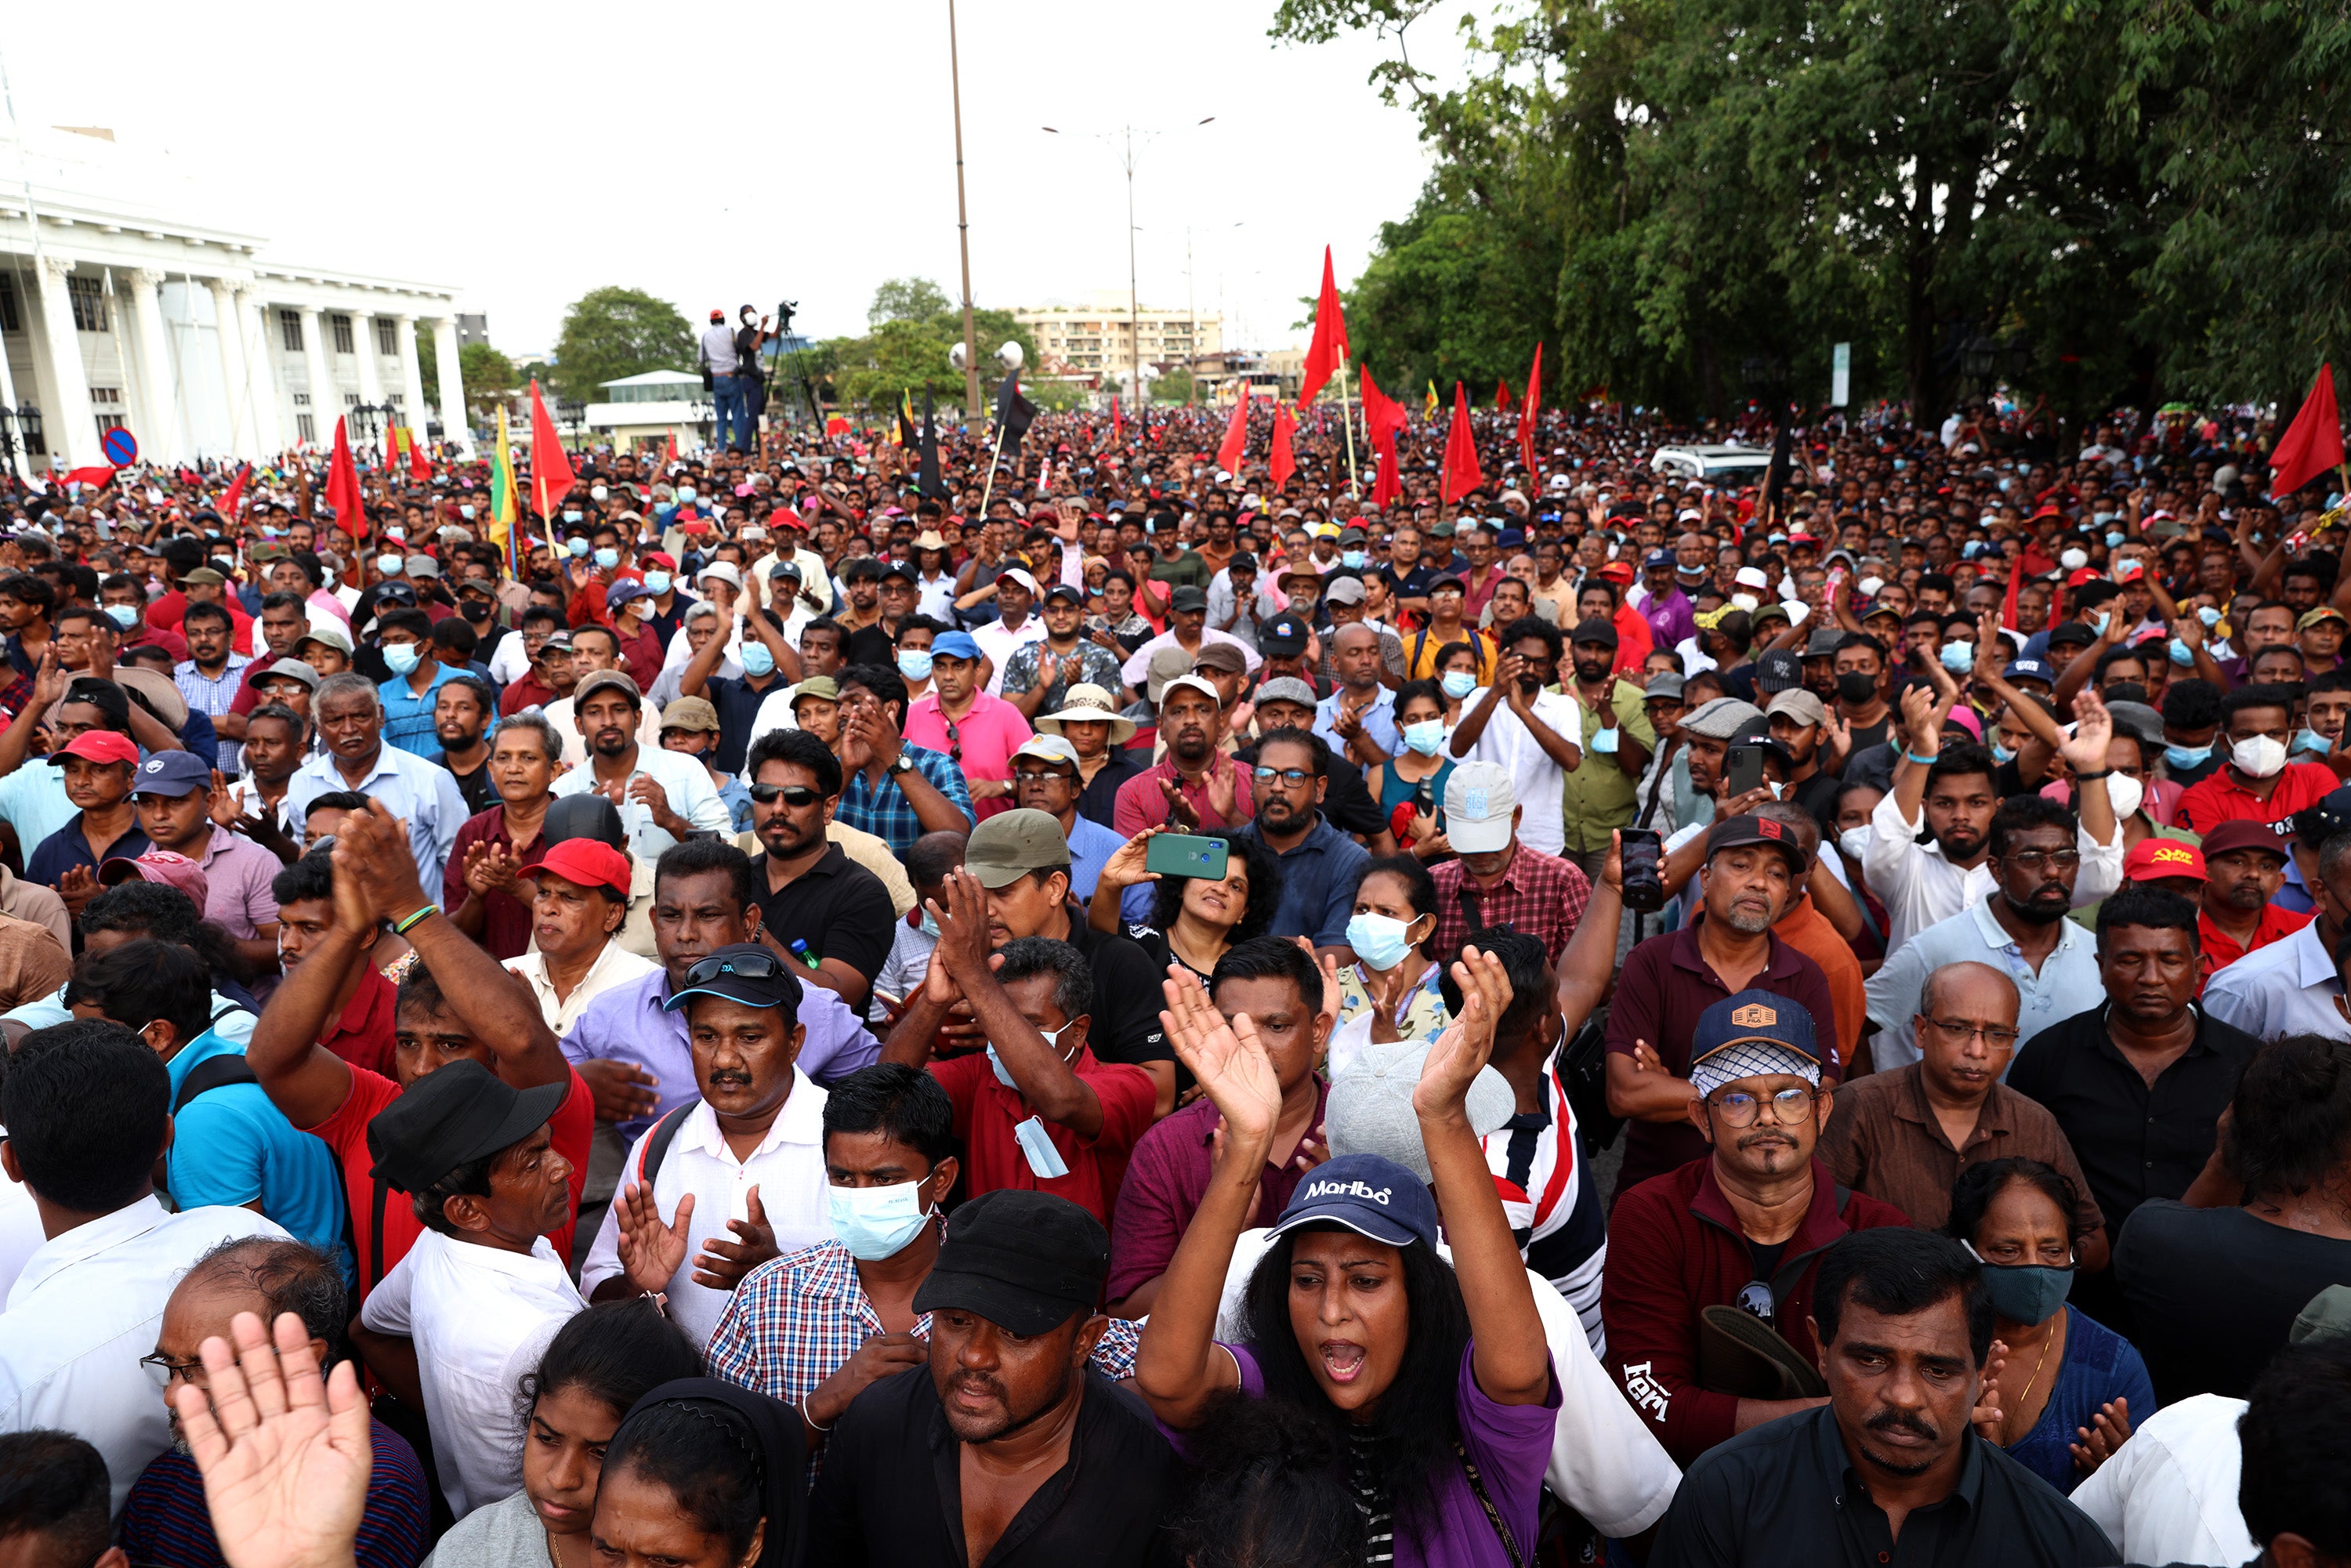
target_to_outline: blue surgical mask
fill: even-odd
[[[1458,700],[1465,698],[1478,687],[1478,678],[1473,673],[1462,671],[1448,671],[1441,678],[1441,688],[1448,697]]]
[[[941,938],[941,933],[935,917],[928,909],[925,908],[920,915],[919,928],[922,933],[935,942]]]
[[[2331,744],[2326,737],[2305,727],[2298,732],[2294,739],[2293,749],[2296,751],[2306,751],[2323,755],[2328,751]]]
[[[909,681],[927,680],[932,674],[933,653],[927,649],[904,649],[896,654],[896,666],[903,676]]]
[[[681,504],[691,503],[695,497],[695,492],[692,487],[681,486],[674,492],[677,502]]]
[[[1367,563],[1367,553],[1362,550],[1349,550],[1342,552],[1341,559],[1343,567],[1352,570],[1361,570]]]
[[[398,574],[403,568],[404,560],[401,555],[388,553],[378,557],[376,563],[380,572],[387,576]]]
[[[1345,941],[1367,967],[1382,973],[1392,969],[1402,962],[1412,947],[1408,934],[1411,923],[1371,912],[1354,914],[1345,928]]]
[[[764,676],[772,673],[775,667],[775,661],[771,652],[763,643],[747,642],[740,649],[739,663],[746,674],[753,677]]]
[[[599,569],[608,570],[618,568],[620,558],[617,549],[608,547],[596,549],[593,552],[593,562]]]
[[[136,625],[140,618],[140,612],[136,607],[118,604],[105,606],[107,614],[121,630],[129,631]]]
[[[2014,749],[1996,742],[1991,747],[1991,751],[1996,762],[2005,764],[2015,759],[2018,752]]]
[[[1402,737],[1411,751],[1423,756],[1434,756],[1444,742],[1445,727],[1441,718],[1409,723],[1402,727]]]
[[[2211,606],[2203,606],[2199,609],[2198,615],[2200,622],[2209,629],[2217,627],[2222,618],[2221,612],[2218,608]]]
[[[928,1218],[920,1200],[920,1181],[872,1187],[827,1186],[828,1218],[836,1239],[857,1260],[874,1262],[893,1256],[917,1236]]]
[[[659,570],[646,572],[644,579],[645,585],[651,593],[657,597],[670,591],[674,580],[670,573]]]
[[[2106,546],[2110,549],[2119,547],[2124,541],[2126,536],[2120,530],[2107,529],[2104,536]]]
[[[1972,669],[1975,658],[1974,643],[1970,640],[1957,640],[1944,643],[1940,651],[1940,660],[1946,670],[1955,674],[1965,674]]]
[[[2192,666],[2194,663],[2193,650],[2181,639],[2175,637],[2168,641],[2168,658],[2173,665],[2184,668]]]
[[[385,644],[381,650],[386,665],[397,675],[404,676],[413,672],[420,663],[419,649],[413,643]]]
[[[575,537],[567,541],[568,553],[576,558],[585,558],[590,552],[590,545],[589,539]]]
[[[985,1048],[994,1074],[1001,1085],[1017,1092],[1020,1092],[1019,1085],[1003,1063],[994,1045],[990,1043]],[[1066,1023],[1058,1030],[1038,1030],[1048,1045],[1057,1055],[1061,1054],[1061,1039],[1072,1027],[1072,1023]]]
[[[473,519],[476,514],[476,507],[470,504],[461,504],[459,511],[462,517],[468,520]]]
[[[584,515],[579,508],[566,508],[562,514],[562,520],[567,523],[578,523],[583,520]]]
[[[2166,746],[2165,759],[2170,768],[2178,769],[2190,769],[2203,765],[2211,756],[2213,748],[2210,744],[2203,747],[2195,747],[2175,745]]]
[[[1907,460],[1899,457],[1892,459],[1892,469],[1897,473],[1905,470],[1907,466]]]

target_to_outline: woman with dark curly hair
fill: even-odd
[[[1146,869],[1147,845],[1159,830],[1146,830],[1113,854],[1103,868],[1088,915],[1094,929],[1117,932],[1119,898],[1126,887],[1147,882],[1155,883],[1153,908],[1147,924],[1127,925],[1125,933],[1144,946],[1162,970],[1169,962],[1178,963],[1206,982],[1217,962],[1233,946],[1264,933],[1280,901],[1281,873],[1279,860],[1257,835],[1228,829],[1195,835],[1227,846],[1226,870],[1222,877],[1162,875]]]

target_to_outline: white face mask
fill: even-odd
[[[2232,746],[2231,761],[2243,773],[2252,778],[2265,779],[2279,773],[2285,765],[2288,755],[2286,746],[2271,736],[2262,735],[2237,741]]]
[[[2144,800],[2144,786],[2141,779],[2116,773],[2110,775],[2105,781],[2110,804],[2117,820],[2126,819],[2137,812]]]
[[[1838,836],[1837,841],[1841,850],[1850,858],[1857,862],[1862,859],[1873,836],[1873,829],[1867,823],[1843,831]]]

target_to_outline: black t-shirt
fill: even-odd
[[[1817,772],[1792,786],[1792,797],[1796,804],[1818,822],[1824,836],[1834,836],[1834,802],[1844,782],[1836,776]]]
[[[894,667],[894,642],[889,632],[878,620],[872,624],[850,630],[844,642],[844,660],[851,664],[877,664]]]
[[[771,674],[761,685],[754,686],[748,677],[711,676],[705,681],[704,695],[712,703],[720,723],[719,740],[712,759],[717,773],[732,776],[743,772],[751,734],[758,712],[767,698],[786,686],[781,678]]]
[[[2256,1375],[2286,1343],[2294,1321],[2316,1294],[2332,1285],[2351,1284],[2351,1241],[2310,1234],[2269,1223],[2241,1208],[2198,1209],[2160,1197],[2140,1205],[2123,1231],[2114,1251],[2114,1269],[2135,1319],[2135,1335],[2159,1397],[2167,1405],[2202,1392],[2243,1399]]]
[[[1093,1006],[1088,1042],[1098,1060],[1139,1065],[1175,1059],[1158,1017],[1165,998],[1161,987],[1165,973],[1142,946],[1123,935],[1099,932],[1087,925],[1085,911],[1071,904],[1067,910],[1071,930],[1067,939],[1086,958],[1092,978]]]
[[[871,981],[893,949],[896,910],[888,890],[877,876],[852,862],[835,843],[807,871],[778,891],[763,894],[763,925],[788,952],[795,939],[805,942],[808,955],[817,960],[838,959]],[[762,855],[752,862],[761,889],[768,887],[768,856]]]
[[[1106,828],[1113,827],[1117,789],[1125,782],[1152,766],[1149,752],[1113,745],[1108,759],[1081,792],[1077,805],[1080,815]]]
[[[1424,561],[1416,564],[1409,571],[1399,575],[1392,566],[1382,568],[1377,575],[1388,586],[1393,596],[1398,600],[1426,597],[1428,584],[1439,572]]]
[[[451,765],[445,753],[432,756],[428,760],[451,773],[470,812],[477,814],[502,801],[487,771],[487,758],[471,773],[460,772]]]
[[[1890,707],[1887,715],[1873,725],[1853,727],[1851,730],[1851,751],[1856,753],[1865,748],[1886,744],[1892,733],[1896,717]]]

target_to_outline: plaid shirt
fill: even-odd
[[[1440,962],[1448,961],[1468,936],[1469,923],[1464,903],[1479,909],[1482,926],[1502,926],[1542,939],[1551,963],[1557,965],[1589,902],[1590,885],[1582,870],[1567,861],[1530,849],[1520,842],[1499,884],[1488,890],[1470,885],[1465,901],[1466,869],[1458,858],[1432,868],[1437,892],[1437,922],[1433,936],[1433,950]]]
[[[244,673],[254,660],[232,653],[219,676],[207,676],[191,661],[183,661],[174,667],[172,677],[175,687],[193,710],[214,718],[228,713],[243,684]],[[235,773],[241,766],[241,743],[221,738],[216,744],[216,765],[225,771]]]
[[[878,786],[869,782],[862,768],[847,777],[835,817],[838,821],[884,839],[895,854],[903,857],[925,831],[897,780],[886,775]],[[916,771],[977,825],[977,818],[964,776],[946,754],[908,741],[904,747]]]
[[[852,1357],[866,1339],[887,1333],[862,1286],[852,1255],[836,1240],[828,1240],[758,1265],[744,1278],[732,1294],[707,1347],[707,1364],[712,1375],[800,1408],[815,1389]],[[1092,1355],[1092,1365],[1109,1378],[1133,1377],[1140,1335],[1135,1323],[1113,1317]],[[932,1314],[921,1313],[912,1332],[926,1337]]]

